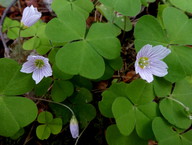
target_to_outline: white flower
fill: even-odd
[[[171,54],[171,50],[167,48],[162,46],[163,45],[159,45],[152,47],[153,46],[148,44],[141,48],[141,49],[138,53],[136,59],[135,66],[135,70],[137,74],[138,72],[142,79],[146,80],[149,83],[153,81],[153,75],[161,77],[165,76],[168,73],[167,70],[168,67],[166,63],[162,61],[170,52]]]
[[[32,73],[33,71],[32,79],[33,77],[33,81],[34,79],[37,85],[43,78],[44,77],[52,76],[52,70],[50,65],[48,61],[48,58],[46,58],[42,56],[31,56],[33,55],[29,56],[28,57],[27,59],[28,61],[24,63],[21,70],[19,71],[26,73]]]
[[[77,138],[79,135],[79,129],[78,122],[75,116],[73,115],[70,121],[70,131],[73,138]]]
[[[38,12],[37,8],[34,8],[32,4],[30,7],[27,7],[24,9],[22,17],[21,22],[24,26],[29,27],[31,26],[39,20],[42,14],[39,12]]]

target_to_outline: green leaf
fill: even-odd
[[[112,78],[113,75],[115,70],[108,64],[106,63],[105,67],[105,71],[103,75],[103,76],[96,80],[95,81],[107,80],[111,78]]]
[[[189,75],[191,75],[192,71],[192,67],[190,67],[192,64],[191,57],[192,59],[192,49],[190,47],[182,46],[171,46],[171,53],[165,60],[165,61],[169,67],[168,71],[168,75],[165,76],[165,77],[167,80],[172,82],[181,80],[182,79],[186,76]]]
[[[3,25],[3,32],[7,30],[7,37],[11,39],[15,39],[18,38],[19,34],[20,24],[18,21],[10,19],[11,18],[6,17],[4,22]]]
[[[134,35],[136,39],[135,40],[136,50],[139,51],[143,46],[147,44],[156,45],[162,45],[166,46],[168,43],[168,39],[165,32],[162,28],[158,21],[152,16],[142,16],[137,23],[135,28],[134,31]]]
[[[118,97],[118,99],[117,97],[113,103],[112,107],[112,111],[114,115],[118,129],[119,129],[120,133],[126,136],[128,136],[133,130],[135,126],[136,121],[135,118],[135,111],[133,106],[126,98],[122,97]]]
[[[46,24],[47,23],[44,23],[40,20],[38,21],[33,25],[24,29],[23,30],[22,28],[20,33],[21,37],[27,37],[38,36],[38,34],[44,31]]]
[[[57,104],[53,104],[53,103],[49,105],[51,109],[56,116],[56,117],[60,117],[62,120],[62,124],[64,125],[68,124],[69,120],[70,122],[71,116],[72,116],[70,111],[66,108],[60,105]],[[69,103],[66,102],[65,104],[69,106],[70,106]]]
[[[172,87],[172,83],[169,82],[162,78],[156,77],[155,76],[155,80],[153,82],[155,94],[159,97],[163,97],[168,96],[171,92]]]
[[[169,7],[167,8],[165,8],[163,12],[163,19],[164,25],[166,29],[167,33],[167,35],[170,41],[169,44],[174,44],[191,45],[192,43],[192,30],[190,29],[192,26],[192,19],[189,19],[186,14],[185,14],[181,11],[175,8]],[[174,17],[174,22],[173,20]]]
[[[53,73],[54,78],[66,80],[70,79],[74,76],[72,75],[70,75],[63,72],[59,69],[58,68],[55,63],[52,67]]]
[[[38,138],[42,140],[46,139],[50,136],[51,132],[53,134],[57,134],[61,131],[62,127],[62,120],[59,118],[54,118],[53,120],[53,115],[49,112],[47,111],[43,111],[45,112],[41,112],[38,117],[37,120],[40,123],[46,123],[43,125],[39,125],[36,129],[36,133]]]
[[[80,103],[82,104],[76,104],[72,106],[74,106],[73,108],[75,112],[75,113],[77,116],[78,122],[79,122],[81,127],[83,128],[87,126],[91,120],[93,120],[96,116],[96,110],[94,106],[90,104]]]
[[[112,125],[108,127],[106,133],[106,139],[109,145],[146,145],[148,144],[147,141],[143,140],[137,136],[136,132],[134,131],[128,136],[123,136],[119,131],[116,125]]]
[[[190,109],[190,113],[192,110],[192,84],[188,81],[190,80],[185,79],[183,80],[182,80],[176,83],[172,94],[173,97],[184,104],[184,105]]]
[[[117,58],[120,54],[120,50],[121,46],[119,41],[114,35],[111,31],[115,31],[112,25],[108,24],[98,23],[94,24],[93,24],[89,30],[89,31],[86,38],[87,43],[91,45],[97,52],[98,53],[102,56],[107,59],[113,59]],[[106,33],[103,33],[104,32]]]
[[[28,50],[32,50],[38,47],[40,43],[40,38],[36,37],[32,37],[32,38],[28,40],[23,43],[23,49]]]
[[[118,58],[111,60],[107,60],[108,64],[115,70],[117,70],[121,69],[123,65],[123,61],[121,57],[118,57]]]
[[[48,123],[52,122],[53,118],[53,116],[50,112],[46,111],[41,112],[38,116],[37,121],[40,123],[44,123],[48,124]]]
[[[36,37],[37,37],[41,40],[40,41],[39,45],[35,48],[38,53],[42,55],[46,54],[50,49],[54,47],[55,42],[50,42],[50,41],[47,37],[45,33],[46,26],[44,22],[43,24],[39,26],[37,30]]]
[[[162,114],[168,121],[170,123],[178,127],[178,128],[185,129],[189,128],[191,124],[191,121],[186,111],[184,110],[186,109],[177,102],[172,99],[165,98],[167,99],[163,99],[160,103],[159,107]]]
[[[177,0],[170,0],[171,3],[175,6],[181,9],[182,10],[186,11],[187,12],[192,13],[192,7],[191,9],[192,1],[192,0],[181,0],[183,1]]]
[[[0,69],[1,67],[0,76],[0,94],[3,95],[18,95],[23,94],[30,91],[34,87],[34,83],[30,74],[21,73],[20,71],[21,67],[18,63],[11,59],[3,58],[4,59],[0,59]]]
[[[85,88],[79,88],[75,94],[74,93],[74,97],[70,98],[70,101],[74,103],[74,104],[78,103],[76,104],[81,103],[87,103],[91,102],[93,97],[92,96],[91,92],[89,90]]]
[[[164,77],[169,81],[174,82],[178,81],[182,79],[186,76],[191,74],[192,70],[189,64],[191,64],[191,61],[190,61],[192,57],[191,48],[186,46],[181,46],[184,45],[191,45],[192,43],[192,32],[188,29],[192,27],[192,20],[187,17],[184,13],[177,9],[169,7],[165,8],[164,7],[162,18],[163,16],[163,22],[162,27],[159,23],[157,19],[151,16],[143,16],[136,25],[134,34],[136,39],[135,44],[137,51],[146,44],[157,45],[169,46],[171,50],[171,54],[166,57],[165,61],[168,65],[168,75]],[[164,30],[164,29],[166,29],[167,35]]]
[[[133,80],[129,86],[128,84],[128,87],[126,91],[127,97],[135,104],[143,104],[151,102],[154,98],[154,96],[152,84],[150,84],[143,80],[139,79],[138,79],[134,81]]]
[[[160,145],[163,145],[163,143],[176,144],[178,144],[179,140],[179,138],[177,138],[177,133],[172,130],[171,126],[168,125],[162,118],[158,117],[154,119],[152,125],[153,130],[156,138]]]
[[[81,13],[86,18],[87,18],[89,14],[93,9],[93,3],[91,1],[87,0],[75,0],[71,1],[65,0],[54,0],[51,6],[54,11],[55,11],[57,15],[61,15],[65,14],[65,11],[68,11],[68,13],[74,12],[77,13]],[[77,17],[76,15],[75,19]]]
[[[165,122],[162,118],[158,117],[156,118],[155,118],[152,124],[152,126],[154,133],[159,145],[163,145],[167,144],[171,145],[175,144],[173,145],[190,145],[192,143],[191,139],[192,138],[188,136],[191,135],[192,131],[191,130],[186,133],[182,134],[175,132],[172,127]]]
[[[121,15],[116,14],[116,13],[113,8],[106,6],[102,4],[98,6],[96,6],[96,7],[99,12],[103,14],[101,15],[104,15],[109,22],[114,24],[121,29],[125,31],[130,31],[132,29],[132,25],[130,19],[128,17]]]
[[[60,133],[60,132],[62,128],[62,119],[60,118],[56,118],[52,120],[53,121],[49,123],[48,126],[51,130],[52,135],[53,134],[57,134]]]
[[[141,4],[140,0],[120,0],[122,1],[116,0],[100,0],[100,2],[107,6],[114,8],[115,11],[117,11],[126,16],[136,16],[139,12],[141,8]]]
[[[89,31],[85,40],[73,42],[74,43],[69,43],[59,50],[56,56],[56,64],[60,70],[61,69],[64,72],[68,74],[75,75],[79,74],[87,78],[93,79],[97,79],[101,77],[104,73],[105,69],[105,66],[103,58],[101,56],[108,59],[114,59],[120,56],[120,43],[118,39],[116,38],[117,32],[115,28],[110,24],[95,23],[97,24],[93,24]],[[102,32],[105,31],[105,33]]]
[[[83,87],[89,89],[87,90],[91,90],[93,88],[93,84],[92,84],[91,80],[85,78],[80,76],[74,76],[72,79],[73,84],[78,88],[82,88]]]
[[[46,27],[45,32],[48,38],[51,40],[58,42],[68,42],[73,40],[84,39],[86,25],[85,22],[85,18],[81,15],[72,11],[73,12],[64,12],[66,13],[64,17],[59,18],[55,18],[48,22],[47,26]]]
[[[148,7],[149,4],[147,3],[151,2],[155,2],[155,0],[141,0],[141,2],[144,6]]]
[[[39,125],[36,129],[36,134],[38,138],[42,140],[47,139],[48,139],[51,133],[51,129],[46,125]]]
[[[127,86],[125,83],[115,83],[111,85],[110,88],[102,93],[102,99],[99,103],[99,109],[103,116],[104,115],[105,117],[109,117],[109,118],[113,117],[112,109],[112,105],[114,101],[117,97],[126,96],[126,92]]]
[[[52,81],[53,80],[49,77],[48,77],[46,78],[45,78],[39,83],[35,86],[34,91],[37,96],[42,96],[47,93],[48,90],[51,85]]]
[[[55,62],[55,56],[58,51],[60,48],[52,48],[48,55],[49,60],[54,66]],[[54,74],[54,71],[53,72]]]
[[[22,127],[17,133],[10,137],[12,140],[16,140],[20,138],[25,132],[25,131]]]
[[[79,41],[77,42],[69,43],[59,50],[56,56],[56,64],[60,70],[61,69],[64,72],[68,74],[75,75],[79,74],[84,77],[92,79],[96,79],[100,77],[104,74],[105,66],[103,58],[94,50],[94,48],[85,41]]]
[[[55,80],[53,86],[51,93],[51,96],[53,100],[57,102],[61,102],[65,100],[67,97],[72,95],[74,90],[73,84],[69,81],[57,80]]]
[[[144,139],[152,139],[154,138],[154,134],[153,134],[151,125],[152,121],[155,117],[159,116],[160,112],[159,114],[158,105],[156,103],[152,102],[142,105],[140,105],[137,107],[136,114],[136,131],[139,137],[143,138]]]
[[[35,119],[37,115],[37,108],[34,102],[26,98],[13,96],[11,97],[1,96],[0,99],[0,119],[1,117],[0,126],[0,135],[3,136],[8,137],[12,136],[20,130],[20,128],[24,127],[28,125],[35,120]]]
[[[103,114],[107,117],[114,117],[118,128],[123,135],[128,136],[136,127],[136,129],[138,136],[144,139],[152,139],[154,138],[151,126],[152,119],[159,115],[159,112],[157,104],[153,101],[154,97],[152,84],[149,84],[142,80],[135,80],[130,84],[120,83],[114,84],[106,91],[102,94],[103,98],[102,97],[102,101],[99,102],[99,108],[102,114]],[[111,112],[112,109],[112,114]]]

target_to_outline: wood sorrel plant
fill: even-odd
[[[28,15],[32,16],[33,12],[36,14],[31,20],[27,17],[23,17],[22,22],[5,17],[6,11],[2,17],[3,27],[1,33],[2,40],[6,49],[6,56],[10,56],[10,58],[0,58],[0,65],[0,135],[6,137],[17,138],[23,135],[26,126],[34,125],[31,128],[36,130],[37,139],[43,140],[48,139],[51,135],[62,133],[62,128],[68,126],[68,131],[76,141],[76,145],[80,137],[91,121],[98,116],[99,112],[104,116],[111,119],[107,123],[105,138],[109,145],[147,145],[150,140],[159,145],[192,145],[192,138],[191,123],[192,115],[192,81],[191,77],[192,73],[192,21],[190,17],[192,12],[192,1],[186,0],[171,0],[167,1],[143,0],[101,0],[97,1],[83,0],[53,0],[51,7],[56,16],[47,23],[38,20],[42,14],[32,6],[26,8],[24,14],[28,10],[32,10]],[[15,61],[18,56],[13,47],[9,53],[2,32],[4,32],[9,39],[13,39],[16,43],[21,41],[21,46],[16,46],[23,55],[19,55],[19,62]],[[95,89],[96,84],[103,80],[107,80],[110,85],[107,89],[102,90],[102,97],[99,102],[92,96],[96,96]],[[149,15],[152,13],[146,13],[152,2],[157,5],[157,15]],[[134,70],[140,74],[136,77],[132,76],[132,79],[122,81]],[[37,104],[40,102],[48,102],[49,106],[42,108]],[[26,62],[28,55],[30,59],[30,63]],[[135,53],[134,48],[138,52],[137,59]],[[99,110],[95,110],[98,102]],[[94,21],[89,22],[94,15]],[[2,4],[7,7],[7,2]],[[26,137],[25,144],[29,141]],[[22,56],[24,61],[20,61]]]

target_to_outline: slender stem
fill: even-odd
[[[19,30],[18,43],[19,45],[18,50],[19,58],[21,58],[21,51],[22,47],[21,42],[21,35],[20,37],[21,33],[21,29],[22,29],[20,26]]]
[[[171,97],[166,97],[169,99],[177,103],[183,107],[187,112],[189,111],[189,107],[186,106],[181,102]]]
[[[10,8],[15,4],[17,0],[13,0],[10,4],[4,11],[0,21],[0,35],[4,48],[4,57],[10,57],[9,54],[9,49],[6,44],[3,34],[3,29],[2,31],[3,27],[3,23],[6,16]]]
[[[75,114],[72,109],[68,106],[64,104],[57,102],[56,102],[49,100],[41,98],[37,98],[31,97],[29,98],[35,100],[43,101],[51,103],[57,104],[64,107],[68,109],[72,114],[73,115],[75,116]]]
[[[82,131],[76,140],[75,144],[73,145],[77,145],[78,142],[80,138],[89,125],[90,123],[89,121],[89,123]]]

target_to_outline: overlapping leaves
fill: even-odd
[[[191,145],[192,143],[191,134],[192,136],[192,131],[190,130],[185,133],[181,133],[178,131],[174,131],[175,129],[167,123],[162,118],[158,117],[156,118],[155,118],[152,124],[152,126],[154,133],[159,145],[163,145],[167,144],[172,145]]]
[[[143,16],[139,21],[136,26],[134,34],[136,39],[135,42],[136,49],[138,50],[143,46],[147,44],[156,45],[163,45],[170,48],[172,52],[165,60],[167,63],[169,67],[168,72],[169,72],[167,76],[165,78],[170,81],[173,82],[180,80],[186,76],[186,75],[190,75],[192,71],[192,67],[190,67],[192,55],[192,50],[191,48],[186,46],[187,45],[191,45],[192,43],[192,20],[187,17],[183,12],[175,8],[174,8],[169,7],[164,9],[162,16],[163,20],[163,26],[159,23],[157,19],[151,16]],[[165,27],[166,31],[164,29]],[[186,56],[187,53],[187,58]]]
[[[86,18],[87,18],[89,14],[93,9],[93,3],[89,0],[54,0],[51,7],[55,11],[57,15],[63,15],[64,10],[65,11],[68,11],[68,13],[71,13],[72,11],[76,13],[81,13]]]
[[[98,6],[97,5],[97,9],[101,12],[99,13],[103,13],[101,14],[104,15],[109,22],[114,24],[121,29],[125,31],[130,31],[132,29],[132,25],[129,18],[126,16],[124,16],[115,12],[113,8],[106,6],[102,4]]]
[[[50,136],[51,132],[53,134],[57,134],[61,131],[62,127],[62,119],[60,118],[53,118],[53,116],[50,112],[46,111],[42,112],[41,112],[38,117],[37,120],[39,123],[43,123],[37,127],[36,130],[36,134],[38,138],[42,140],[46,139]]]
[[[13,60],[4,58],[5,59],[0,59],[0,68],[1,66],[0,79],[1,83],[0,84],[0,119],[1,117],[0,126],[0,135],[8,137],[12,136],[18,132],[21,128],[26,126],[32,122],[33,121],[34,121],[37,115],[37,108],[34,102],[26,98],[15,96],[16,95],[20,95],[25,93],[29,91],[33,88],[34,84],[33,79],[32,81],[31,75],[21,73],[20,71],[21,67],[18,63]]]
[[[177,7],[180,8],[180,9],[190,13],[192,13],[192,9],[191,4],[192,6],[192,0],[181,0],[183,1],[177,0],[170,0],[171,4],[172,4]]]
[[[115,11],[119,12],[124,15],[127,16],[134,16],[138,14],[141,8],[141,4],[140,0],[98,0],[102,3],[107,6],[112,7]]]
[[[120,133],[116,125],[112,125],[108,127],[106,133],[106,138],[109,145],[120,145],[118,144],[125,145],[145,145],[145,144],[147,145],[147,141],[143,140],[140,138],[138,136],[135,131],[135,129],[129,136],[125,136]]]
[[[156,117],[158,114],[157,104],[154,102],[152,102],[153,98],[153,89],[151,84],[144,83],[146,82],[142,80],[136,80],[130,84],[126,84],[122,83],[118,84],[113,84],[108,90],[103,93],[103,98],[101,102],[99,102],[99,107],[102,114],[108,117],[114,117],[116,121],[117,126],[121,134],[126,136],[130,135],[133,131],[135,128],[139,137],[143,138],[144,139],[148,139],[153,138],[153,135],[151,127],[151,123],[154,117]]]
[[[192,87],[190,83],[186,80],[182,80],[182,81],[177,82],[174,88],[173,93],[169,97],[162,100],[159,105],[160,110],[162,114],[166,119],[168,122],[174,125],[179,128],[185,129],[189,128],[191,124],[190,115],[192,108],[192,102],[191,104],[192,98]]]
[[[75,75],[80,74],[80,75],[91,79],[95,79],[99,78],[104,74],[105,68],[105,64],[104,59],[112,60],[118,58],[120,54],[120,41],[115,37],[119,34],[119,30],[111,24],[97,23],[93,24],[86,35],[86,29],[85,18],[81,15],[77,13],[72,12],[66,14],[65,17],[56,18],[50,21],[47,26],[46,31],[47,36],[52,40],[57,41],[64,42],[68,42],[63,48],[59,49],[56,55],[56,64],[60,70],[68,74]]]

